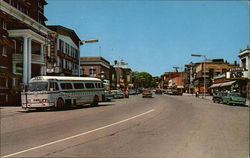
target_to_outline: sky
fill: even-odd
[[[239,61],[238,56],[240,49],[245,49],[249,43],[250,34],[249,7],[250,3],[245,0],[212,1],[195,0],[191,1],[185,0],[181,1],[167,0],[45,0],[49,3],[45,7],[45,16],[48,18],[47,25],[60,25],[74,30],[81,40],[98,39],[99,43],[87,43],[81,47],[81,56],[102,56],[113,64],[115,60],[124,60],[133,71],[147,72],[155,76],[159,76],[166,72],[174,71],[173,67],[180,67],[180,71],[184,69],[185,65],[191,62],[198,62],[203,60],[203,58],[190,56],[192,53],[205,55],[209,59],[222,58],[230,62]]]

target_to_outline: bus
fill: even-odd
[[[97,78],[87,77],[76,77],[54,76],[38,76],[30,79],[28,86],[26,86],[21,94],[22,102],[22,108],[25,109],[53,108],[60,109],[87,104],[98,105],[98,102],[102,101],[103,96],[104,92],[103,84],[101,80]]]

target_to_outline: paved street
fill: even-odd
[[[132,96],[128,99],[118,99],[113,102],[102,103],[97,107],[85,107],[59,111],[36,111],[26,112],[18,107],[1,107],[1,156],[6,157],[10,156],[15,157],[148,157],[171,158],[247,158],[249,155],[249,107],[233,106],[212,103],[209,99],[201,99],[188,95],[178,96],[154,95],[154,98],[143,98],[140,95],[136,96]]]

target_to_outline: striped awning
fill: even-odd
[[[215,88],[220,87],[221,83],[216,83],[212,84],[209,88]]]
[[[230,81],[226,82],[220,83],[215,83],[210,86],[209,88],[216,88],[221,87],[225,87],[233,85],[236,81]]]
[[[220,87],[224,87],[233,85],[236,81],[228,81],[230,82],[225,82],[220,85]]]

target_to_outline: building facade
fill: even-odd
[[[115,70],[116,76],[116,89],[120,89],[135,88],[133,87],[132,78],[132,70],[126,65],[129,65],[122,60],[120,61],[115,60],[114,66],[113,66]]]
[[[193,82],[194,92],[198,92],[202,93],[205,89],[205,93],[210,93],[209,89],[207,88],[210,87],[212,84],[212,79],[214,76],[218,76],[219,74],[223,74],[230,70],[230,68],[236,67],[239,65],[235,62],[234,64],[230,64],[222,59],[210,59],[212,60],[207,60],[199,63],[195,63],[193,67],[193,75],[192,73],[193,78]]]
[[[39,75],[46,75],[46,59],[48,40],[48,36],[54,32],[49,29],[45,26],[45,22],[47,19],[44,15],[44,6],[48,3],[44,0],[4,0],[0,2],[0,33],[0,68],[1,78],[0,93],[0,104],[14,104],[20,101],[20,85],[23,84],[27,84],[30,78]],[[17,97],[19,99],[15,100]]]
[[[47,27],[57,33],[52,36],[51,35],[50,41],[49,50],[47,54],[47,74],[50,75],[72,76],[79,76],[79,63],[80,51],[79,49],[81,42],[80,38],[77,35],[74,30],[58,25],[49,25]]]

